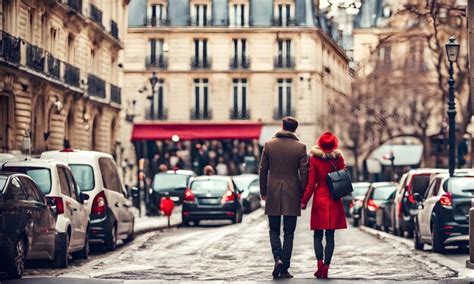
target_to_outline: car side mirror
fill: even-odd
[[[90,196],[87,194],[81,192],[81,194],[80,192],[81,198],[84,202],[90,199]]]
[[[127,190],[126,189],[122,189],[122,192],[125,198],[129,198],[129,194]]]

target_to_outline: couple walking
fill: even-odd
[[[309,200],[313,196],[310,227],[314,232],[314,248],[317,260],[317,269],[314,275],[318,278],[327,278],[335,244],[334,239],[335,230],[347,228],[346,221],[341,200],[333,200],[326,180],[328,173],[345,168],[345,166],[341,151],[337,149],[338,145],[337,137],[328,132],[323,134],[318,140],[317,145],[311,149],[309,163],[305,144],[301,143],[295,133],[298,126],[297,120],[291,117],[285,117],[282,122],[282,130],[278,131],[273,139],[265,144],[260,163],[260,191],[262,198],[266,201],[265,214],[268,215],[269,225],[270,242],[275,264],[272,274],[274,278],[293,278],[289,271],[295,230],[297,222],[297,218],[306,207]],[[284,235],[283,246],[280,237],[282,218]],[[323,236],[326,236],[326,247],[323,246]]]

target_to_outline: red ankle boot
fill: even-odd
[[[321,278],[326,279],[328,278],[328,274],[329,266],[328,264],[324,264],[322,268]]]
[[[322,276],[322,268],[324,264],[323,265],[323,260],[318,260],[317,265],[317,270],[314,274],[315,277],[317,278],[321,278]]]

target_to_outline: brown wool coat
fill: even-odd
[[[308,177],[308,158],[305,144],[301,143],[295,134],[291,132],[281,130],[277,132],[274,138],[265,144],[260,163],[259,173],[260,177],[260,194],[266,198],[265,214],[272,216],[300,216],[301,212],[301,198],[306,186]]]

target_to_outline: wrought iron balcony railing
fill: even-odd
[[[110,23],[110,28],[111,28],[110,32],[112,36],[118,40],[119,40],[119,31],[117,22],[116,22],[113,20],[111,20]]]
[[[251,118],[250,110],[248,109],[241,109],[231,108],[230,110],[230,114],[229,118],[232,120],[247,120]]]
[[[90,18],[99,25],[103,27],[102,18],[102,12],[98,7],[93,4],[90,4]]]
[[[191,59],[191,69],[210,69],[212,66],[212,59],[208,56],[203,58],[194,56]]]
[[[48,74],[57,79],[61,78],[60,77],[60,71],[61,61],[50,54],[48,54],[47,57],[47,70]]]
[[[251,65],[251,62],[249,57],[245,56],[241,58],[240,58],[233,56],[230,60],[230,68],[233,69],[249,69]]]
[[[189,26],[198,27],[207,27],[212,25],[212,19],[211,17],[207,17],[200,19],[196,17],[191,17],[188,22],[189,24]]]
[[[167,69],[168,67],[168,58],[165,56],[161,56],[147,56],[146,61],[146,68],[154,68]]]
[[[68,63],[64,62],[63,61],[64,67],[64,80],[66,83],[76,87],[79,87],[80,85],[80,69]]]
[[[208,120],[212,119],[212,109],[198,109],[192,108],[190,114],[191,121],[192,120]]]
[[[296,65],[294,56],[276,56],[274,59],[274,67],[277,68],[287,69],[291,69],[295,68]]]
[[[285,27],[286,26],[296,26],[296,20],[294,17],[286,18],[287,19],[279,18],[278,17],[273,19],[273,26]]]
[[[110,84],[111,99],[110,97],[110,99],[112,103],[121,104],[121,88],[112,84]]]
[[[285,108],[282,106],[274,108],[274,112],[273,119],[276,120],[282,119],[283,118],[287,116],[295,116],[295,109],[293,108],[287,109],[289,108]]]
[[[152,112],[152,111],[149,107],[146,111],[145,118],[147,120],[167,120],[168,118],[168,112],[167,108],[161,107],[161,108],[159,107],[157,111],[158,112]]]
[[[152,27],[161,26],[168,26],[170,23],[169,19],[165,18],[161,18],[161,19],[156,17],[153,17],[145,19],[145,23],[144,24],[148,26],[154,26]]]
[[[67,5],[72,9],[77,12],[77,13],[82,14],[82,10],[83,2],[82,0],[67,0]]]
[[[0,31],[0,57],[12,62],[16,63],[20,63],[21,57],[21,40],[3,31]]]
[[[105,86],[105,81],[96,76],[92,74],[88,74],[88,86],[87,90],[89,95],[93,97],[102,98],[100,99],[105,99],[106,95]]]
[[[27,43],[27,50],[26,65],[31,68],[39,72],[45,72],[45,57],[46,53],[43,49],[33,45]]]

